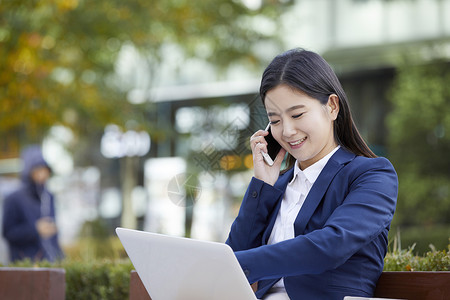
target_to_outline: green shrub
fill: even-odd
[[[385,260],[384,271],[450,271],[450,243],[448,246],[448,250],[436,250],[433,245],[430,245],[431,250],[426,253],[422,256],[412,254],[416,245],[411,246],[407,249],[401,249],[396,245],[396,241],[394,239],[394,250],[387,253]]]
[[[128,258],[105,259],[103,258],[92,259],[66,258],[65,260],[55,263],[50,263],[45,261],[36,263],[28,260],[13,263],[9,266],[16,267],[40,267],[63,268],[66,272],[66,300],[76,299],[111,300],[116,300],[128,299],[129,293],[130,271],[135,269]],[[450,271],[450,243],[447,250],[436,250],[432,245],[430,250],[423,257],[413,253],[415,245],[403,250],[394,238],[393,245],[393,249],[388,252],[385,258],[385,262],[384,271]]]
[[[430,244],[439,250],[447,249],[448,241],[450,234],[450,224],[431,224],[426,226],[422,225],[416,226],[405,226],[399,227],[395,226],[391,227],[389,234],[389,238],[390,240],[398,236],[401,241],[401,245],[411,245],[415,244],[414,253],[420,255],[425,255],[430,249]]]
[[[76,262],[66,262],[63,267],[66,269],[66,282],[67,286],[66,295],[66,299],[128,299],[130,272],[133,268],[129,261],[112,261],[104,260],[90,263]]]

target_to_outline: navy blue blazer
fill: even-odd
[[[385,158],[368,158],[354,155],[341,147],[329,160],[312,187],[294,223],[295,238],[271,245],[267,245],[287,184],[293,178],[293,168],[279,177],[274,186],[253,178],[244,197],[239,213],[231,228],[227,243],[233,250],[250,283],[258,282],[257,298],[261,297],[282,277],[290,299],[312,299],[341,300],[346,296],[372,297],[378,279],[382,271],[388,242],[388,232],[396,205],[398,182],[396,173],[391,163]]]

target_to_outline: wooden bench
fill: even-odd
[[[392,298],[414,300],[445,300],[450,299],[450,272],[446,271],[447,272],[383,272],[379,279],[375,292],[375,297],[386,298]]]
[[[129,296],[129,300],[151,300],[151,298],[147,292],[139,276],[135,270],[132,270],[130,274],[130,279]]]
[[[381,298],[391,298],[413,300],[445,300],[450,299],[450,272],[383,272],[379,279],[375,292],[374,297]],[[133,270],[130,275],[130,300],[151,300],[137,273]]]
[[[65,270],[57,268],[18,268],[0,267],[0,299],[29,300],[65,300]]]

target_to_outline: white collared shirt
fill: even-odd
[[[341,147],[338,146],[324,157],[309,167],[302,171],[299,167],[299,163],[297,160],[294,167],[294,175],[292,180],[288,183],[275,223],[268,241],[268,245],[273,244],[295,237],[294,228],[294,222],[308,194],[314,183],[332,155]],[[274,287],[284,287],[283,278],[274,285]]]

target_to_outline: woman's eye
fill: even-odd
[[[275,120],[277,121],[270,121],[271,126],[272,125],[275,125],[279,123],[279,120]]]
[[[295,119],[300,117],[304,114],[302,112],[301,114],[293,115],[292,117]]]

